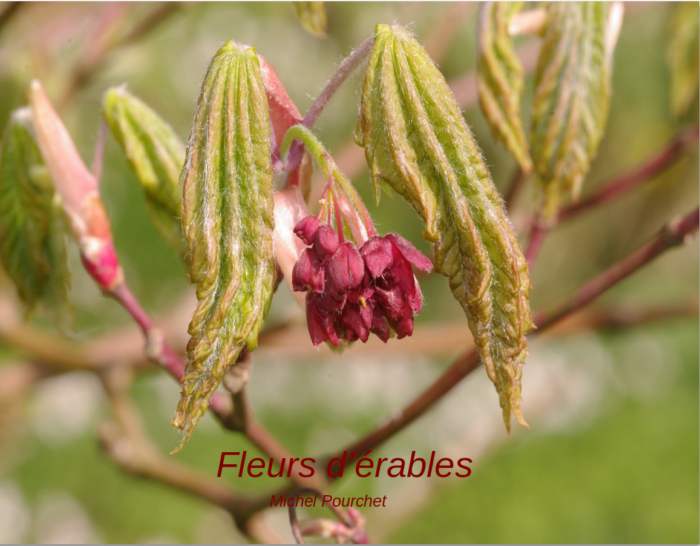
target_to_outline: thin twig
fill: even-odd
[[[160,365],[180,382],[184,374],[185,367],[183,361],[169,346],[160,332],[155,326],[152,320],[125,283],[108,293],[108,294],[121,304],[131,316],[141,329],[146,340],[146,354],[149,359]]]
[[[288,506],[290,525],[292,532],[294,538],[297,544],[305,544],[301,531],[299,528],[299,523],[296,512],[296,507],[294,502]],[[306,491],[311,491],[315,492],[315,490],[310,489],[306,489]],[[299,491],[300,494],[303,491]]]
[[[375,38],[371,36],[365,40],[348,56],[342,61],[337,71],[321,92],[307,112],[300,124],[308,129],[312,129],[323,110],[341,86],[367,58],[371,51]],[[284,168],[288,172],[293,172],[299,165],[303,157],[304,144],[299,140],[295,140],[292,144],[287,157]]]
[[[149,359],[159,364],[176,379],[181,382],[184,375],[185,367],[183,362],[177,354],[173,352],[158,329],[125,283],[109,294],[121,304],[129,313],[142,330],[146,341],[146,353]],[[257,447],[269,457],[280,461],[284,458],[290,459],[294,456],[281,444],[261,425],[253,419],[252,410],[247,406],[244,413],[246,421],[241,431],[240,426],[240,420],[235,417],[233,404],[229,399],[219,393],[214,393],[210,399],[209,408],[217,417],[226,429],[241,432]],[[297,484],[303,486],[307,485],[322,486],[324,482],[318,477],[305,478],[301,476],[301,470],[293,467],[292,480]],[[240,400],[247,404],[247,398],[241,395]]]
[[[545,227],[538,223],[534,223],[531,227],[529,235],[527,247],[524,254],[528,264],[532,267],[543,245],[545,239],[550,231],[550,227]]]
[[[314,102],[305,115],[302,121],[302,125],[309,129],[312,129],[317,119],[325,107],[340,87],[367,58],[374,44],[374,35],[366,39],[349,55],[342,61],[337,71]]]
[[[699,134],[699,127],[695,125],[684,130],[671,141],[662,147],[650,160],[604,185],[601,189],[567,208],[561,210],[558,216],[559,223],[570,219],[601,204],[612,200],[632,190],[642,184],[654,178],[681,158],[686,151],[697,150],[697,145]]]
[[[652,179],[675,163],[688,150],[695,149],[699,136],[699,127],[695,125],[683,131],[654,155],[650,160],[606,184],[598,191],[586,198],[560,211],[552,226],[542,226],[537,219],[532,220],[525,256],[531,266],[537,257],[550,230],[561,223],[629,192],[644,183]]]
[[[588,304],[607,290],[648,263],[660,254],[685,242],[687,237],[697,231],[699,216],[698,208],[680,220],[669,222],[659,233],[656,238],[604,271],[584,285],[571,297],[551,311],[535,313],[535,322],[540,330],[547,328],[558,321]]]
[[[232,515],[237,526],[244,533],[256,539],[255,528],[250,525],[251,516],[269,505],[269,499],[250,498],[236,494],[226,483],[161,454],[147,435],[135,407],[129,398],[127,389],[131,381],[130,370],[120,367],[111,367],[99,375],[109,399],[117,423],[104,423],[99,430],[100,439],[105,450],[111,459],[124,470],[133,475],[158,482],[203,499],[224,509]]]
[[[645,265],[660,254],[683,243],[689,235],[698,230],[698,208],[680,221],[670,223],[662,229],[655,239],[608,269],[583,286],[552,312],[535,312],[535,323],[539,325],[537,330],[533,335],[540,334],[569,315],[579,310],[617,283]],[[336,452],[341,454],[343,451],[364,453],[375,449],[401,430],[421,416],[450,391],[464,378],[477,368],[481,362],[476,351],[469,351],[461,355],[433,384],[420,394],[407,407],[394,417],[351,445]],[[336,454],[321,459],[327,464]]]

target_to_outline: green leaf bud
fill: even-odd
[[[532,108],[531,151],[535,170],[539,177],[544,195],[540,213],[546,223],[554,218],[564,198],[570,194],[574,200],[578,198],[584,179],[597,152],[608,116],[610,93],[610,56],[606,50],[606,5],[600,2],[552,2],[547,4],[547,19],[544,29],[543,41],[535,77],[536,88]]]
[[[123,87],[109,89],[104,98],[103,115],[113,135],[120,146],[145,193],[152,222],[163,238],[185,259],[187,252],[186,246],[183,240],[180,220],[181,212],[181,195],[179,185],[180,176],[185,157],[185,146],[167,123],[145,103],[131,94]]]
[[[198,304],[189,327],[191,338],[187,346],[188,361],[183,380],[183,393],[172,424],[185,432],[184,445],[207,408],[209,400],[229,368],[234,365],[244,348],[251,351],[256,347],[259,332],[271,301],[275,276],[272,235],[274,226],[269,113],[258,60],[254,48],[229,41],[215,55],[204,78],[182,176],[183,186],[182,228],[191,256],[190,280],[197,285]]]
[[[496,139],[501,141],[515,158],[526,175],[532,170],[532,162],[529,155],[527,141],[520,116],[520,100],[523,87],[523,73],[521,64],[513,48],[513,42],[508,30],[509,23],[512,17],[520,11],[523,2],[487,2],[482,7],[479,31],[477,71],[477,83],[480,105]]]
[[[463,307],[482,360],[499,394],[506,427],[510,427],[511,412],[524,424],[520,404],[522,363],[527,353],[525,333],[531,326],[528,298],[530,285],[527,265],[485,164],[445,79],[424,50],[404,28],[378,24],[376,28],[374,48],[370,57],[363,86],[357,140],[364,148],[377,194],[381,184],[389,187],[408,201],[425,222],[424,238],[435,244],[435,270],[448,278],[453,294]]]
[[[68,302],[68,292],[70,284],[70,273],[67,267],[65,236],[67,226],[62,209],[36,141],[31,124],[31,112],[27,107],[14,112],[4,133],[0,153],[0,258],[7,272],[17,289],[20,300],[26,305],[28,314],[33,312],[38,305],[57,326],[63,327],[70,316]]]

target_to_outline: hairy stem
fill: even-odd
[[[365,40],[348,56],[342,61],[336,73],[327,84],[309,109],[302,121],[302,125],[310,129],[313,127],[317,119],[333,96],[342,85],[352,74],[368,57],[374,42],[374,36],[371,36]]]
[[[311,129],[324,109],[341,86],[352,74],[368,57],[373,45],[374,37],[370,36],[356,49],[347,57],[343,60],[336,73],[327,84],[312,105],[302,120],[301,124],[308,129]],[[286,172],[293,172],[299,165],[303,156],[303,144],[299,139],[291,143],[291,148],[285,166]]]

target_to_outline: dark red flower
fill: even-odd
[[[332,295],[338,295],[347,294],[349,290],[359,287],[363,280],[365,275],[365,265],[361,256],[354,244],[346,242],[341,245],[335,253],[329,260],[327,265],[328,285]]]
[[[335,254],[339,247],[339,240],[338,235],[333,228],[328,225],[321,225],[316,232],[314,236],[313,243],[318,255],[321,259],[325,259]]]
[[[315,217],[307,217],[298,223],[294,231],[310,248],[305,249],[293,270],[293,286],[295,291],[307,291],[306,301],[307,323],[312,342],[315,346],[327,341],[338,346],[341,340],[366,342],[372,332],[385,342],[391,337],[392,329],[399,339],[413,333],[414,317],[422,308],[422,296],[410,264],[427,271],[432,268],[432,262],[405,239],[395,234],[370,237],[359,250],[352,242],[340,242],[338,235],[330,225],[320,225]]]
[[[292,277],[293,289],[296,291],[303,291],[312,290],[318,292],[323,292],[325,284],[325,271],[320,260],[317,255],[316,251],[312,248],[306,248],[302,253],[294,267]]]
[[[297,236],[305,243],[308,245],[312,245],[317,231],[319,227],[319,222],[314,216],[308,216],[303,219],[295,226],[294,231]]]

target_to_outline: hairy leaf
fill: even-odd
[[[150,107],[122,87],[110,89],[104,99],[103,115],[113,135],[121,147],[146,194],[147,203],[153,224],[168,243],[185,259],[187,250],[183,240],[180,220],[181,212],[181,196],[179,188],[179,180],[185,157],[185,146],[170,127]]]
[[[501,140],[510,152],[515,157],[523,172],[527,174],[532,170],[532,162],[529,155],[527,141],[520,116],[520,100],[523,87],[523,73],[521,64],[513,49],[513,42],[508,31],[508,26],[511,19],[521,9],[523,2],[487,2],[482,7],[479,31],[479,46],[477,68],[477,83],[480,105],[497,140]]]
[[[205,411],[210,397],[243,350],[253,350],[272,297],[275,272],[272,238],[274,224],[268,107],[255,49],[229,41],[215,55],[205,76],[183,171],[183,232],[192,256],[190,274],[191,282],[197,284],[198,304],[189,328],[191,338],[187,347],[188,362],[183,380],[183,393],[172,424],[185,432],[184,444]]]
[[[296,14],[301,21],[303,28],[316,37],[323,38],[327,37],[327,17],[326,13],[325,2],[321,1],[293,1]]]
[[[685,113],[697,96],[700,76],[699,53],[700,48],[699,29],[700,10],[698,2],[684,2],[677,4],[673,17],[671,31],[671,38],[667,55],[671,78],[671,108],[674,115],[679,117]]]
[[[453,294],[463,307],[488,374],[498,390],[506,427],[510,427],[511,410],[524,424],[520,408],[522,362],[527,353],[525,333],[531,326],[528,298],[529,286],[528,269],[487,168],[465,123],[445,79],[421,47],[404,28],[378,25],[363,87],[357,137],[365,152],[377,193],[380,184],[386,184],[408,201],[426,222],[424,237],[435,244],[435,270],[447,277]]]
[[[541,211],[542,218],[547,221],[554,217],[564,197],[569,194],[576,200],[601,140],[608,115],[610,95],[610,56],[606,55],[605,40],[606,6],[600,2],[552,2],[547,4],[547,20],[545,25],[543,42],[535,77],[536,88],[532,109],[531,150],[534,165],[542,184],[544,195]]]
[[[68,316],[68,291],[70,283],[70,274],[68,270],[64,237],[67,227],[47,170],[31,129],[31,114],[28,109],[21,109],[14,112],[4,135],[0,152],[0,257],[7,272],[17,288],[20,299],[27,307],[29,314],[39,305],[58,326],[63,326]]]

